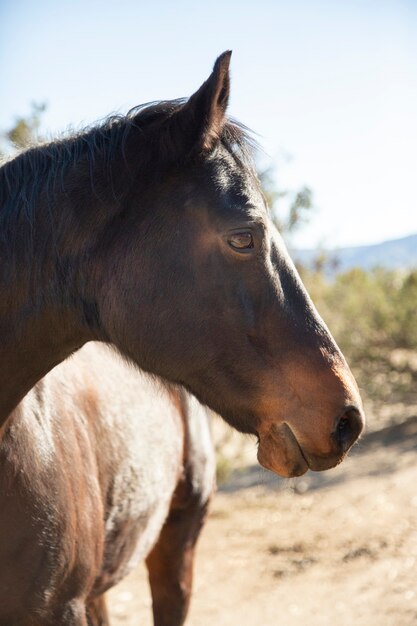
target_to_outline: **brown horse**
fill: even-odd
[[[3,435],[0,450],[0,626],[50,626],[80,624],[108,626],[103,593],[146,557],[151,586],[155,625],[183,625],[190,599],[194,547],[203,522],[214,483],[214,458],[205,409],[187,392],[162,387],[126,364],[106,347],[91,343],[73,357],[57,367],[32,389],[15,410]]]
[[[74,137],[26,151],[0,168],[0,326],[1,348],[0,431],[2,440],[14,419],[16,406],[42,376],[89,340],[113,344],[124,357],[163,380],[181,385],[223,416],[233,427],[258,437],[260,463],[285,476],[329,468],[340,462],[363,428],[363,415],[357,387],[343,356],[311,302],[272,223],[250,159],[248,138],[241,126],[227,119],[230,52],[218,58],[210,77],[188,101],[170,101],[135,109],[125,117],[109,119],[105,124]],[[67,591],[67,624],[86,624],[82,609],[87,589],[75,586]],[[77,504],[80,491],[72,496]]]

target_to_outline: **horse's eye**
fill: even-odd
[[[250,249],[254,247],[253,235],[249,232],[241,232],[232,234],[228,237],[228,242],[231,247],[238,250],[243,250]]]

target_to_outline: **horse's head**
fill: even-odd
[[[287,477],[302,474],[309,468],[322,471],[339,463],[363,428],[362,406],[356,383],[345,360],[307,294],[271,219],[255,173],[245,157],[245,139],[243,131],[224,117],[229,93],[229,52],[218,58],[211,76],[186,103],[165,103],[159,122],[157,112],[149,117],[148,137],[141,129],[137,141],[143,141],[153,162],[153,172],[147,167],[138,173],[138,186],[131,191],[121,219],[112,221],[112,229],[117,228],[118,237],[108,236],[109,246],[118,246],[118,254],[108,254],[107,281],[102,292],[101,311],[107,337],[144,369],[175,383],[180,383],[239,430],[259,436],[259,463]]]

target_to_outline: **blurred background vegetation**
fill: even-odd
[[[389,264],[365,270],[357,266],[341,272],[337,253],[318,250],[309,256],[309,263],[295,262],[311,298],[339,344],[360,386],[368,418],[368,429],[375,430],[390,424],[405,420],[417,410],[417,268],[412,265],[407,269],[389,269]],[[317,214],[312,190],[305,186],[294,190],[278,188],[274,164],[266,166],[258,165],[259,176],[275,222],[291,251],[293,234],[307,224]],[[25,117],[17,118],[13,126],[0,134],[0,154],[6,155],[35,144],[42,139],[42,115],[46,108],[44,104],[32,103],[30,113]],[[226,452],[230,439],[236,438],[236,434],[225,430],[223,424],[218,441],[219,456],[218,461],[220,478],[228,474],[230,453]],[[296,251],[291,255],[297,260]]]
[[[40,130],[42,115],[46,109],[46,104],[33,102],[32,101],[30,113],[25,117],[17,117],[11,128],[0,131],[0,156],[6,156],[6,155],[28,147],[42,140]]]

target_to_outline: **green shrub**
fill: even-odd
[[[339,344],[367,397],[373,400],[390,401],[406,401],[412,394],[417,395],[417,373],[415,365],[417,350],[417,270],[406,272],[394,271],[378,268],[368,272],[357,268],[337,275],[331,280],[325,277],[323,273],[301,269],[302,278],[317,308]],[[392,357],[393,353],[400,350],[411,357],[396,361]]]

